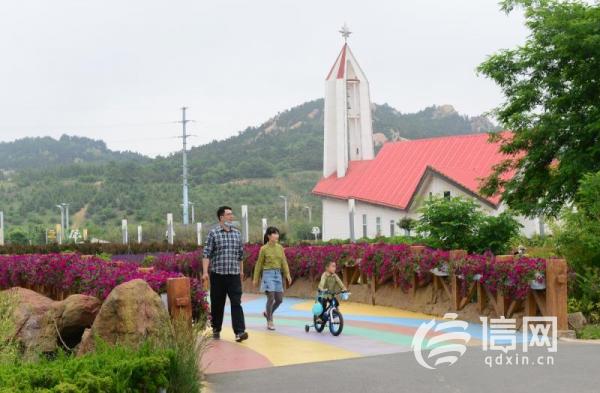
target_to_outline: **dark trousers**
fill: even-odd
[[[242,288],[240,275],[227,275],[214,273],[210,272],[210,289],[211,311],[211,323],[213,331],[220,332],[222,327],[226,297],[230,298],[232,326],[235,334],[241,333],[245,331],[245,323],[243,311],[241,304]]]

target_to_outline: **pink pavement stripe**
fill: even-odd
[[[215,340],[210,343],[209,347],[203,355],[201,360],[204,373],[208,374],[264,368],[273,366],[273,364],[264,356],[248,348],[238,344],[222,340]]]
[[[341,333],[343,335],[336,337],[331,335],[327,327],[321,334],[312,329],[307,334],[303,329],[287,326],[276,326],[276,332],[291,337],[331,345],[363,356],[404,352],[409,351],[411,347],[397,345],[376,340],[367,337]],[[264,329],[264,325],[260,326]]]

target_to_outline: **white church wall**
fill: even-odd
[[[363,215],[366,216],[367,238],[375,238],[377,234],[377,220],[379,216],[381,223],[381,236],[391,237],[390,221],[394,220],[394,235],[404,235],[404,231],[397,226],[398,221],[404,217],[418,219],[419,215],[417,211],[424,199],[430,195],[443,196],[445,192],[449,191],[451,196],[457,196],[471,198],[478,204],[485,213],[496,216],[505,210],[507,206],[503,204],[496,209],[469,194],[439,176],[430,176],[424,183],[413,204],[408,212],[401,210],[359,201],[355,202],[355,214],[354,219],[355,235],[357,239],[363,237]],[[348,201],[334,198],[323,198],[323,240],[340,239],[349,239],[349,224]],[[518,215],[517,220],[522,224],[521,233],[528,237],[539,234],[539,218],[530,219]],[[548,233],[547,227],[544,233]]]

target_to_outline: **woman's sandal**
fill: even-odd
[[[275,329],[275,328],[272,321],[269,321],[267,327],[268,330],[274,331]]]

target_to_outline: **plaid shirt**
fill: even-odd
[[[210,259],[209,271],[219,274],[240,274],[240,261],[242,260],[244,250],[240,232],[234,228],[229,231],[225,231],[220,225],[209,231],[206,241],[203,252],[204,257]]]

